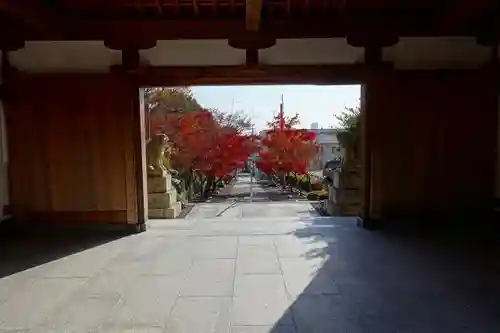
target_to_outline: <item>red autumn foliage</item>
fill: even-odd
[[[314,132],[301,129],[285,128],[279,128],[268,131],[262,141],[263,148],[260,154],[260,158],[256,165],[262,172],[269,174],[278,174],[295,173],[302,174],[307,173],[307,169],[310,162],[317,153],[318,148],[314,141],[316,136]]]
[[[224,178],[237,168],[241,168],[250,155],[258,150],[253,137],[241,134],[237,130],[221,126],[214,118],[211,112],[206,110],[201,110],[196,112],[175,112],[167,114],[162,122],[158,122],[152,125],[153,132],[161,132],[166,133],[173,145],[174,151],[172,162],[175,169],[185,172],[198,172],[208,177],[217,178]]]
[[[236,131],[232,129],[227,129],[221,128],[214,139],[213,143],[204,156],[203,168],[202,171],[205,175],[217,178],[221,178],[229,174],[234,170],[239,168],[243,168],[245,162],[257,149],[254,138],[250,136],[240,134]]]

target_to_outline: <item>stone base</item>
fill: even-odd
[[[181,211],[181,203],[179,202],[174,202],[170,208],[149,208],[148,213],[149,218],[156,219],[171,219],[175,218],[179,216]]]
[[[157,170],[153,171],[148,168],[147,171],[147,178],[165,178],[170,173],[166,170]]]
[[[164,193],[170,191],[171,187],[171,175],[166,173],[165,177],[156,177],[148,176],[147,179],[147,187],[148,193]]]
[[[357,203],[349,204],[337,204],[329,200],[328,200],[326,204],[326,211],[328,215],[335,216],[358,216],[361,209],[361,205]]]
[[[148,193],[148,208],[151,209],[161,209],[168,208],[175,204],[177,200],[177,194],[175,189],[172,189],[168,191],[163,193]]]

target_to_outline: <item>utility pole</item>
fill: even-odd
[[[254,197],[253,196],[253,186],[255,170],[255,163],[254,156],[252,156],[251,161],[251,168],[250,173],[251,171],[250,178],[250,198]],[[254,135],[255,129],[254,125],[252,125],[251,132],[252,138]]]

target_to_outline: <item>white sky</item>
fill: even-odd
[[[309,128],[312,122],[318,122],[320,127],[336,126],[336,120],[333,115],[342,112],[345,106],[353,107],[358,104],[360,96],[360,85],[343,86],[305,85],[281,85],[249,86],[201,86],[191,87],[196,99],[205,108],[216,108],[225,112],[230,112],[234,101],[234,110],[242,110],[251,116],[256,127],[257,131],[264,129],[267,122],[278,112],[282,93],[284,98],[285,114],[292,116],[298,112],[302,127]]]

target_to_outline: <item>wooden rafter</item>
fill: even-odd
[[[37,1],[2,0],[0,0],[0,13],[4,13],[16,19],[24,26],[33,31],[35,31],[41,34],[49,33],[54,34],[59,30],[55,27],[53,22],[57,22],[54,15],[50,11]]]
[[[156,7],[160,15],[162,14],[163,10],[163,4],[162,2],[164,1],[160,0],[156,0]]]
[[[12,23],[8,20],[0,20],[0,26],[4,32],[18,24],[23,27],[18,31],[20,38],[26,40],[105,40],[110,30],[133,32],[131,38],[141,38],[145,35],[154,35],[158,39],[227,39],[247,31],[280,38],[302,38],[345,37],[360,28],[366,30],[366,22],[376,17],[381,17],[383,24],[370,30],[378,30],[372,35],[387,34],[387,25],[398,35],[403,37],[424,36],[475,36],[478,28],[462,22],[472,22],[490,5],[497,0],[449,0],[441,8],[433,7],[434,0],[406,0],[403,6],[401,1],[391,0],[328,0],[328,9],[325,9],[325,0],[281,0],[277,1],[265,0],[168,0],[117,0],[113,1],[95,0],[51,0],[57,5],[51,10],[44,5],[49,1],[37,0],[0,0],[0,17],[14,18]],[[245,5],[246,19],[242,20],[237,9]],[[433,17],[444,26],[448,26],[447,30],[439,28],[439,24],[428,24]],[[168,19],[158,20],[157,8],[161,17],[168,15]],[[266,12],[266,19],[262,21],[261,12]],[[196,14],[194,20],[189,11]],[[218,11],[224,6],[226,11]]]
[[[246,0],[246,30],[248,31],[255,32],[259,31],[260,26],[262,6],[263,0]]]
[[[192,0],[193,10],[195,14],[195,15],[199,15],[199,10],[198,1],[196,0]]]
[[[469,20],[480,15],[482,12],[494,10],[497,0],[452,0],[449,5],[444,8],[442,12],[436,19],[438,20],[440,29],[443,33],[451,33]]]
[[[342,65],[330,65],[322,66],[308,65],[304,66],[286,65],[271,66],[267,65],[260,66],[257,70],[249,70],[248,67],[234,66],[192,67],[178,67],[160,66],[146,67],[136,75],[139,83],[144,86],[155,86],[210,85],[239,84],[308,84],[312,83],[319,84],[358,84],[364,81],[365,69],[363,64],[358,64],[346,65]]]

